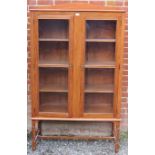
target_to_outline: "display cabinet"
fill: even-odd
[[[31,17],[31,75],[32,112],[32,148],[35,149],[36,145],[37,138],[46,139],[54,138],[69,139],[113,139],[115,143],[115,152],[118,152],[119,146],[120,115],[121,109],[121,92],[122,66],[124,22],[124,10],[116,10],[88,4],[67,4],[67,5],[31,7],[30,9]],[[108,137],[98,137],[74,136],[46,136],[41,133],[41,121],[88,121],[111,122],[113,125],[113,133]]]

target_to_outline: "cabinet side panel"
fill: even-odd
[[[123,58],[123,54],[124,38],[124,14],[120,14],[120,15],[117,22],[116,35],[116,60],[117,66],[115,72],[116,73],[115,76],[115,90],[114,105],[114,109],[115,117],[120,118],[121,110],[121,97],[122,93],[121,95],[122,85],[122,74]]]
[[[38,72],[37,63],[38,59],[36,58],[38,58],[37,47],[38,49],[37,44],[37,22],[35,18],[35,13],[33,12],[31,12],[31,17],[30,15],[31,19],[31,89],[32,105],[32,117],[36,116],[38,111],[38,103],[39,99],[38,92]]]

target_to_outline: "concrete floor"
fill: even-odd
[[[31,140],[32,139],[28,138],[28,142],[27,147],[28,148],[27,153],[28,151],[27,155],[115,155],[114,150],[114,146],[113,141],[107,141],[109,140],[103,141],[82,141],[64,140],[42,140],[38,142],[37,149],[33,152],[31,149]],[[128,145],[127,138],[125,138],[121,140],[121,145],[119,153],[116,155],[128,155]]]

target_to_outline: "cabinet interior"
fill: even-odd
[[[116,21],[104,20],[87,20],[86,23],[86,35],[87,39],[115,39],[116,27]]]
[[[69,26],[68,20],[58,19],[40,19],[39,22],[39,38],[42,39],[68,39],[68,24]]]
[[[40,95],[40,111],[43,112],[67,112],[68,97],[67,93],[62,93],[64,92],[58,93],[49,92],[47,93],[48,92],[44,93],[46,92],[41,92]]]
[[[86,31],[85,54],[82,56],[85,56],[84,74],[85,78],[84,85],[84,102],[83,104],[85,113],[112,113],[113,111],[114,82],[115,62],[115,44],[116,21],[106,20],[86,20]],[[68,106],[68,89],[69,63],[69,21],[65,19],[39,19],[39,80],[40,102],[40,112],[67,112]]]

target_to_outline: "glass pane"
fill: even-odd
[[[85,63],[89,65],[110,65],[110,64],[114,65],[115,63],[115,43],[95,42],[89,42],[87,43],[86,44],[86,48]]]
[[[39,38],[46,38],[61,39],[66,38],[67,40],[68,36],[68,24],[69,26],[68,20],[64,20],[50,19],[40,19],[39,22]]]
[[[66,92],[68,89],[68,71],[67,69],[59,68],[60,69],[56,68],[41,68],[39,69],[40,75],[40,90],[45,91],[62,91]]]
[[[88,93],[90,94],[86,94],[85,97],[85,112],[88,113],[112,113],[113,109],[111,108],[113,108],[112,103],[113,105],[113,94],[108,94],[92,93]]]
[[[40,41],[39,48],[39,63],[42,64],[68,64],[68,42],[56,42],[42,41],[41,43]]]
[[[116,21],[112,21],[96,20],[87,20],[86,25],[86,35],[88,39],[114,39],[115,37],[116,25]]]
[[[40,71],[40,111],[45,112],[67,112],[68,98],[68,71],[67,69],[59,68],[60,69],[54,68],[41,68]]]
[[[98,92],[105,93],[103,92],[107,93],[111,92],[111,93],[115,90],[113,89],[114,85],[114,69],[85,69],[85,91],[88,92]]]
[[[60,19],[40,19],[39,22],[39,79],[40,99],[40,103],[39,110],[42,112],[67,112],[68,106],[67,108],[68,102],[68,71],[69,57],[68,59],[69,51],[69,33],[68,35],[69,29],[69,22],[68,20]]]
[[[67,112],[67,94],[63,93],[40,93],[40,111],[43,112]]]
[[[113,107],[113,102],[114,84],[114,69],[94,69],[89,68],[91,69],[85,69],[85,112],[88,113],[112,113]]]
[[[106,20],[87,20],[86,23],[86,41],[85,62],[85,87],[84,104],[85,102],[84,109],[85,113],[112,113],[113,111],[114,86],[114,82],[115,62],[115,39],[116,25],[116,21]]]

